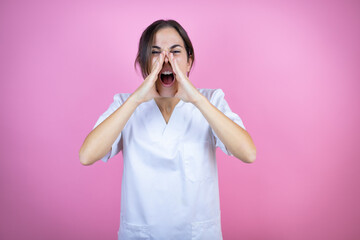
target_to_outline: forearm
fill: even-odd
[[[201,96],[194,105],[198,108],[205,118],[218,137],[230,152],[237,158],[243,161],[243,162],[250,163],[254,161],[256,156],[256,149],[254,144],[249,134],[245,130],[230,119],[224,114],[209,102],[208,98]]]
[[[105,156],[111,149],[112,145],[123,129],[129,119],[139,104],[139,103],[134,100],[131,95],[119,108],[94,129],[92,130],[86,138],[80,150],[79,154],[80,158],[80,162],[85,165],[90,165]]]

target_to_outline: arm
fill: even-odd
[[[92,130],[86,138],[79,152],[80,162],[84,165],[90,165],[104,157],[111,149],[112,145],[123,129],[137,107],[142,103],[160,96],[156,90],[155,83],[161,70],[164,60],[164,53],[162,53],[155,63],[151,72],[143,82],[129,98],[122,105],[100,124],[96,128]]]
[[[256,157],[256,148],[249,134],[245,130],[230,119],[213,105],[208,101],[209,100],[198,92],[199,96],[196,101],[192,103],[197,107],[206,119],[211,127],[214,131],[218,137],[226,147],[235,157],[247,163],[253,163]]]
[[[247,163],[253,163],[256,157],[256,148],[249,134],[245,130],[230,119],[208,101],[208,99],[199,92],[193,85],[185,74],[181,70],[177,62],[172,53],[170,53],[170,61],[178,82],[179,86],[176,96],[186,102],[191,102],[198,108],[218,137],[226,147],[235,157]]]
[[[135,101],[133,96],[130,96],[120,107],[100,124],[88,134],[80,150],[79,154],[80,162],[84,165],[90,165],[105,156],[110,150],[114,142],[121,132],[134,111],[139,104]]]

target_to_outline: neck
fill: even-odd
[[[154,99],[159,108],[161,112],[171,113],[175,107],[176,105],[180,100],[181,99],[173,97],[171,98],[158,98]]]

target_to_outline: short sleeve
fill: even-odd
[[[113,101],[108,108],[98,119],[96,123],[93,128],[94,129],[100,124],[114,112],[125,102],[124,96],[121,94],[115,94],[113,98]],[[118,137],[117,137],[110,150],[101,160],[104,162],[106,162],[122,150],[122,141],[121,136],[122,138],[122,133],[120,133]]]
[[[229,106],[224,97],[225,96],[224,92],[220,89],[216,89],[213,93],[211,97],[210,102],[223,113],[234,122],[244,129],[245,131],[246,129],[241,119],[236,113],[232,112]],[[216,147],[218,147],[225,153],[230,156],[234,156],[233,155],[225,146],[220,140],[217,136],[213,129],[212,128],[212,132],[213,134],[215,139]]]

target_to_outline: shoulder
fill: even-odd
[[[217,101],[219,99],[224,98],[225,95],[222,89],[198,89],[201,94],[203,95],[211,102]]]
[[[110,105],[108,111],[112,112],[114,111],[122,105],[128,98],[131,94],[129,93],[118,93],[113,96],[113,101]]]
[[[113,98],[114,103],[121,105],[128,99],[131,94],[132,93],[118,93],[114,95]]]

